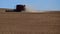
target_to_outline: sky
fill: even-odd
[[[18,4],[22,4],[30,7],[33,9],[38,10],[60,10],[60,0],[0,0],[0,8],[13,8],[11,9],[16,8],[14,7]]]

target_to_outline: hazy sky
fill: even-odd
[[[15,5],[18,4],[24,4],[28,6],[28,5],[34,9],[39,10],[60,10],[60,0],[0,0],[0,8],[15,8]]]

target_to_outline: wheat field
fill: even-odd
[[[36,13],[22,12],[3,12],[6,10],[0,10],[0,34],[60,34],[60,12],[50,12],[40,13]]]

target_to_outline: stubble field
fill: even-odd
[[[60,34],[60,12],[51,12],[39,13],[35,13],[21,12],[2,12],[5,10],[1,10],[0,13],[0,34]]]

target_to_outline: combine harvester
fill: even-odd
[[[16,9],[8,10],[5,11],[7,12],[20,12],[25,11],[25,5],[16,5]]]

